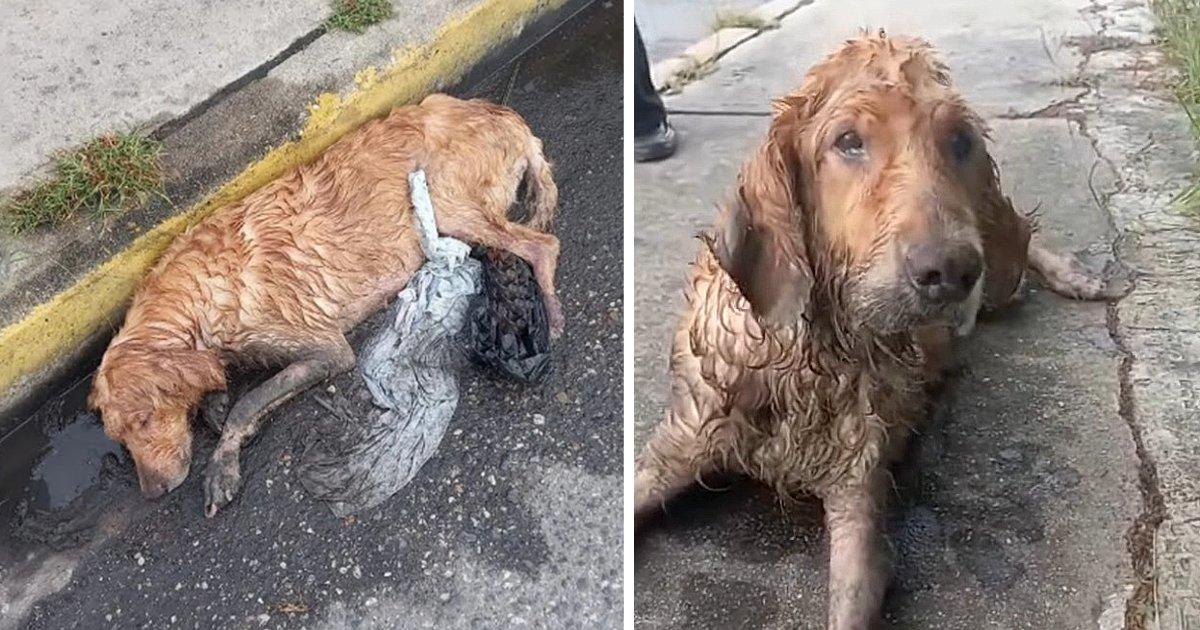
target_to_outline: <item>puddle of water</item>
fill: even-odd
[[[105,435],[101,424],[90,414],[80,414],[77,418],[61,430],[50,436],[44,457],[35,466],[30,479],[31,507],[46,507],[53,509],[64,507],[98,481],[104,456],[108,454],[120,455],[121,447]]]
[[[0,440],[0,519],[9,522],[20,506],[21,511],[51,511],[65,508],[100,481],[106,458],[122,457],[122,447],[107,437],[97,416],[85,410],[85,401],[90,385],[90,378],[84,378],[47,403]]]

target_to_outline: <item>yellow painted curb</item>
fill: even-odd
[[[0,330],[0,402],[0,409],[33,377],[80,346],[102,328],[116,326],[139,280],[174,238],[218,208],[237,201],[292,168],[309,161],[346,134],[371,119],[387,114],[394,106],[411,103],[462,78],[468,70],[494,48],[515,38],[530,21],[566,4],[567,0],[489,0],[447,21],[428,44],[397,52],[387,69],[368,68],[355,76],[357,88],[344,98],[329,93],[318,97],[299,139],[277,147],[192,208],[161,223],[67,289],[32,310],[25,318]]]

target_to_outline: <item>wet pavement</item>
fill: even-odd
[[[1186,121],[1161,87],[1147,8],[1136,0],[1101,5],[1080,0],[992,5],[970,1],[896,3],[872,0],[850,3],[816,0],[784,18],[780,29],[764,33],[723,56],[716,71],[665,100],[681,139],[679,153],[666,161],[636,166],[635,440],[640,446],[666,405],[668,344],[680,313],[686,266],[699,247],[694,235],[712,225],[714,205],[729,194],[737,169],[768,128],[770,99],[798,86],[805,68],[866,25],[926,37],[939,49],[958,88],[988,121],[1004,189],[1021,209],[1038,208],[1042,238],[1057,249],[1079,253],[1093,265],[1136,262],[1139,279],[1134,293],[1116,305],[1074,302],[1034,289],[1024,304],[984,320],[957,353],[958,365],[896,477],[890,524],[897,573],[884,608],[889,625],[900,628],[1143,628],[1155,605],[1163,606],[1162,628],[1186,628],[1198,594],[1195,566],[1195,472],[1184,473],[1196,429],[1191,382],[1178,371],[1196,308],[1182,303],[1195,298],[1195,231],[1170,211],[1169,200],[1190,165]],[[640,535],[635,554],[635,616],[638,628],[823,628],[826,617],[827,545],[819,503],[782,504],[756,484],[733,480],[670,505],[668,517]],[[1171,537],[1167,544],[1138,537],[1154,528],[1155,464],[1172,461],[1176,522],[1152,534]],[[1180,346],[1129,345],[1142,326],[1170,329]],[[1184,321],[1151,323],[1154,300],[1169,302]],[[1156,555],[1158,582],[1146,571],[1147,543],[1171,553]],[[1139,146],[1155,156],[1140,162]],[[1095,54],[1096,42],[1115,48]]]
[[[714,26],[719,16],[741,14],[762,5],[767,0],[642,0],[636,3],[635,16],[645,44],[650,65],[680,54],[687,48],[716,30]]]
[[[297,468],[315,420],[327,411],[318,401],[367,395],[358,374],[341,375],[273,412],[260,438],[243,451],[243,486],[239,497],[213,520],[202,518],[201,468],[217,439],[197,424],[194,466],[188,481],[159,502],[141,500],[129,460],[108,443],[94,417],[78,414],[87,380],[50,402],[0,445],[15,457],[0,457],[0,628],[183,627],[501,627],[505,626],[617,628],[621,618],[622,272],[621,7],[597,1],[521,57],[477,85],[453,92],[506,102],[524,116],[553,161],[562,201],[556,231],[563,243],[557,284],[568,320],[565,335],[554,345],[552,373],[540,384],[524,387],[460,362],[460,404],[440,449],[408,486],[382,505],[357,516],[339,520],[301,488]],[[352,344],[361,345],[382,318],[378,315],[352,333]]]

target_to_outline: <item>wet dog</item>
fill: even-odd
[[[1103,281],[1069,259],[1031,242],[1031,222],[1000,192],[997,169],[985,145],[985,124],[953,89],[947,72],[924,41],[876,34],[855,38],[811,69],[799,89],[777,101],[766,139],[740,171],[736,192],[698,254],[688,285],[686,313],[675,335],[670,361],[672,403],[636,461],[635,504],[639,525],[701,476],[731,471],[771,484],[783,498],[807,493],[823,499],[831,543],[828,627],[859,630],[877,624],[888,575],[881,520],[889,488],[888,465],[903,450],[906,438],[925,410],[927,386],[939,377],[954,333],[969,334],[980,306],[999,307],[1013,300],[1029,268],[1057,293],[1081,299],[1109,298]]]
[[[134,459],[143,495],[154,498],[178,486],[187,477],[192,457],[191,417],[206,393],[224,391],[226,368],[242,362],[283,368],[279,372],[235,401],[224,420],[223,433],[205,474],[205,512],[210,517],[233,498],[240,484],[239,449],[257,433],[266,414],[300,391],[356,364],[344,333],[387,304],[424,260],[413,220],[407,175],[419,166],[427,172],[438,226],[443,235],[510,252],[530,263],[544,299],[552,335],[560,335],[565,320],[553,286],[560,242],[549,232],[557,206],[557,189],[539,140],[515,111],[494,104],[433,94],[419,105],[396,108],[388,117],[369,123],[336,143],[311,163],[297,168],[242,200],[219,210],[174,241],[139,287],[121,329],[108,347],[95,378],[88,403],[101,412],[107,435],[126,446]],[[526,224],[509,221],[506,214],[524,181],[530,218]]]

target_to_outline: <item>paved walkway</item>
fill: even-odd
[[[665,405],[667,341],[676,321],[686,264],[697,249],[691,235],[708,227],[744,156],[759,140],[768,123],[769,99],[796,86],[807,66],[865,25],[928,38],[940,49],[960,89],[988,119],[1006,190],[1025,209],[1041,204],[1044,235],[1056,247],[1077,251],[1097,265],[1117,260],[1140,274],[1135,292],[1116,305],[1076,303],[1036,290],[1024,306],[983,323],[962,352],[969,369],[958,376],[917,446],[913,465],[900,472],[901,505],[892,527],[899,551],[898,580],[887,605],[887,617],[899,628],[1122,628],[1128,613],[1157,608],[1161,629],[1200,628],[1200,460],[1195,357],[1200,355],[1200,232],[1194,219],[1176,215],[1168,204],[1195,164],[1185,118],[1164,87],[1165,70],[1152,40],[1152,17],[1142,1],[1030,0],[999,4],[965,0],[913,3],[816,1],[783,19],[782,28],[752,39],[720,60],[717,71],[666,101],[684,141],[674,159],[636,168],[636,409],[639,446]],[[823,628],[826,553],[817,505],[782,510],[757,488],[740,485],[720,494],[703,493],[675,507],[676,518],[640,543],[636,573],[637,621],[644,628],[726,627]]]
[[[763,4],[767,0],[643,0],[636,3],[635,13],[647,50],[648,57],[653,60],[660,60],[682,53],[687,47],[709,35],[714,29],[714,25],[719,15],[726,14],[734,15],[751,10]]]

